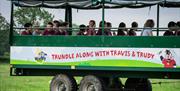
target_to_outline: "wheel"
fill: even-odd
[[[52,80],[50,84],[50,91],[77,91],[77,84],[74,78],[70,76],[64,74],[60,74],[56,76],[55,76]]]
[[[152,88],[151,83],[148,79],[144,78],[139,79],[141,78],[128,78],[126,81],[125,85],[125,89],[127,89],[135,91],[152,91]]]
[[[104,87],[101,79],[97,77],[92,75],[87,75],[89,76],[85,76],[81,81],[80,84],[79,91],[104,91]]]
[[[152,88],[151,83],[148,79],[144,78],[140,79],[141,78],[128,78],[126,81],[125,85],[125,89],[129,89],[135,91],[152,91]]]
[[[103,83],[104,81],[105,89],[108,91],[115,91],[113,90],[118,91],[122,91],[123,87],[121,80],[117,77],[115,78],[106,77],[102,77]]]
[[[123,86],[121,81],[118,77],[116,78],[111,78],[111,85],[109,85],[113,88],[123,89],[122,88]]]

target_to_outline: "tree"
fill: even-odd
[[[0,12],[0,30],[8,30],[9,28],[9,24],[1,14]]]
[[[10,25],[6,20],[1,14],[0,12],[0,55],[4,55],[5,52],[9,52],[9,25]]]
[[[24,7],[20,7],[16,9],[14,13],[14,20],[15,26],[22,26],[26,23],[31,23],[33,24],[38,21],[41,23],[43,23],[43,25],[45,25],[49,22],[53,20],[54,16],[50,13],[44,9],[40,8],[31,7],[33,8],[31,8],[27,7],[29,8]]]

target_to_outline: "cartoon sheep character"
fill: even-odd
[[[39,52],[37,57],[35,57],[35,60],[38,61],[45,61],[46,59],[47,54],[45,52],[41,51],[42,52]]]

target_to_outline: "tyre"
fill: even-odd
[[[152,88],[151,83],[148,79],[144,78],[128,78],[126,81],[125,85],[125,89],[136,91],[152,91]]]
[[[104,87],[101,79],[97,77],[92,75],[87,75],[89,76],[85,76],[81,81],[80,84],[79,91],[104,91]]]
[[[114,88],[122,89],[123,86],[121,81],[118,77],[116,78],[112,78],[111,83],[111,87]]]
[[[114,91],[114,90],[118,91],[122,91],[123,87],[121,80],[117,77],[116,78],[102,77],[102,79],[104,83],[105,89],[108,91]]]
[[[70,76],[64,74],[60,74],[56,76],[55,76],[52,80],[50,84],[50,91],[77,91],[77,84],[74,78]]]

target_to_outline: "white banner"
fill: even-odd
[[[35,62],[39,60],[42,60],[47,63],[62,63],[79,62],[103,60],[128,60],[143,61],[149,63],[161,64],[165,66],[163,67],[170,68],[174,68],[178,66],[180,66],[180,48],[115,48],[109,47],[111,48],[103,47],[20,47],[14,46],[12,47],[11,48],[11,61],[19,60],[20,61],[30,61]],[[146,65],[148,64],[143,64]]]

